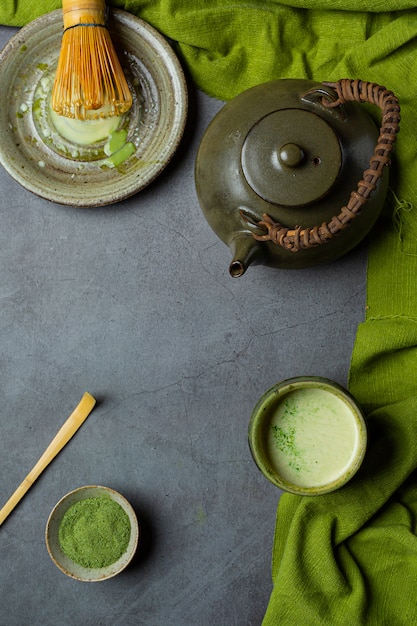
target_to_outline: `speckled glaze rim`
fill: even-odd
[[[80,487],[68,493],[59,500],[50,514],[45,528],[45,540],[48,552],[55,565],[66,575],[77,580],[85,582],[98,582],[114,577],[123,571],[129,564],[133,558],[138,546],[140,531],[138,520],[135,511],[125,497],[111,488],[97,485],[89,485]],[[78,501],[91,497],[104,496],[108,496],[122,507],[129,517],[131,528],[130,540],[126,551],[115,563],[103,568],[85,568],[75,563],[65,555],[60,547],[58,533],[61,521],[67,510]]]
[[[365,419],[362,411],[354,398],[347,390],[337,383],[327,378],[316,376],[301,376],[284,380],[274,385],[263,394],[253,409],[249,423],[248,432],[248,439],[250,451],[255,464],[267,479],[278,488],[293,494],[311,496],[325,494],[337,490],[351,480],[361,466],[365,455],[367,443],[367,431]],[[286,480],[276,472],[268,461],[263,444],[265,429],[269,426],[270,418],[266,408],[271,402],[278,403],[284,396],[292,391],[305,388],[317,388],[326,390],[345,402],[349,407],[358,428],[359,438],[358,448],[347,471],[337,479],[325,485],[311,487],[294,485]]]
[[[139,18],[119,9],[113,9],[111,13],[110,32],[122,64],[129,75],[134,94],[134,104],[127,117],[128,140],[134,143],[137,151],[118,167],[107,167],[105,159],[72,159],[70,150],[67,154],[58,153],[37,123],[35,105],[42,80],[54,75],[62,39],[62,10],[53,11],[31,22],[12,37],[0,53],[0,82],[5,106],[0,108],[0,162],[12,177],[25,188],[39,196],[60,204],[81,207],[98,207],[118,202],[138,192],[154,181],[169,163],[180,143],[185,128],[188,110],[188,101],[186,81],[180,62],[166,39],[151,26]]]

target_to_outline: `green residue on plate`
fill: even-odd
[[[131,530],[129,517],[122,507],[108,496],[100,496],[96,497],[90,497],[75,503],[65,513],[59,527],[59,540],[62,551],[74,562],[86,568],[101,568],[110,565],[118,560],[126,550],[129,543]]]
[[[40,63],[38,64],[37,65],[37,69],[41,70],[42,71],[46,71],[48,69],[48,65],[45,63]]]
[[[136,149],[132,142],[127,142],[127,129],[123,129],[114,132],[110,135],[109,140],[104,147],[104,151],[108,157],[108,162],[112,167],[117,167],[127,160],[131,156],[135,153]]]
[[[113,132],[110,136],[108,141],[104,149],[105,153],[109,156],[112,155],[122,148],[126,144],[127,133],[126,129],[121,129],[123,130]]]
[[[32,107],[34,114],[39,115],[41,111],[41,107],[42,99],[39,97],[34,100]]]
[[[117,167],[123,163],[131,156],[135,153],[135,148],[134,143],[128,142],[119,150],[115,154],[111,155],[110,159],[113,165]]]
[[[20,53],[21,51],[22,53],[26,51],[27,50],[27,46],[26,45],[22,45],[20,49]]]

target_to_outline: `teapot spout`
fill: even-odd
[[[245,273],[250,264],[257,260],[261,255],[261,245],[253,238],[251,234],[243,234],[233,238],[230,244],[230,248],[233,255],[233,259],[229,266],[229,272],[232,277],[240,277]]]

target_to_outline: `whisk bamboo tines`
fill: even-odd
[[[92,119],[123,114],[132,106],[132,96],[108,30],[106,22],[106,0],[63,0],[62,5],[63,10],[64,30],[57,70],[52,92],[52,107],[55,112],[66,117],[81,119]]]

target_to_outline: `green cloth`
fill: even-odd
[[[206,93],[225,100],[255,84],[274,78],[303,77],[321,81],[349,77],[378,82],[393,90],[401,101],[402,121],[391,174],[391,189],[385,212],[370,236],[366,320],[359,326],[350,369],[349,387],[368,414],[370,443],[363,467],[352,481],[338,492],[310,499],[284,493],[279,502],[273,550],[273,589],[264,620],[264,626],[324,625],[329,626],[399,626],[417,623],[417,474],[417,260],[417,162],[416,151],[417,106],[416,102],[417,52],[417,0],[297,0],[244,2],[217,0],[114,0],[112,4],[142,17],[171,40],[195,84]],[[61,6],[57,0],[1,0],[0,23],[19,26],[47,11]],[[379,111],[371,111],[379,121]]]
[[[374,626],[406,626],[417,623],[417,409],[417,224],[415,210],[407,204],[394,221],[388,215],[373,232],[369,255],[366,321],[359,326],[351,364],[349,387],[367,413],[370,442],[363,466],[351,482],[335,493],[313,498],[288,495],[282,496],[278,510],[273,555],[273,574],[274,588],[263,626],[289,625]]]
[[[387,64],[406,65],[403,70],[414,76],[410,65],[412,53],[409,46],[416,34],[417,0],[287,0],[283,2],[260,0],[249,2],[214,0],[109,0],[112,6],[123,8],[141,17],[178,44],[177,49],[197,86],[211,95],[226,100],[248,87],[272,78],[285,77],[311,77],[318,80],[329,80],[366,74],[365,79],[385,82]],[[19,26],[46,12],[61,7],[61,0],[0,0],[0,23]],[[402,73],[402,80],[407,79],[407,74]]]

